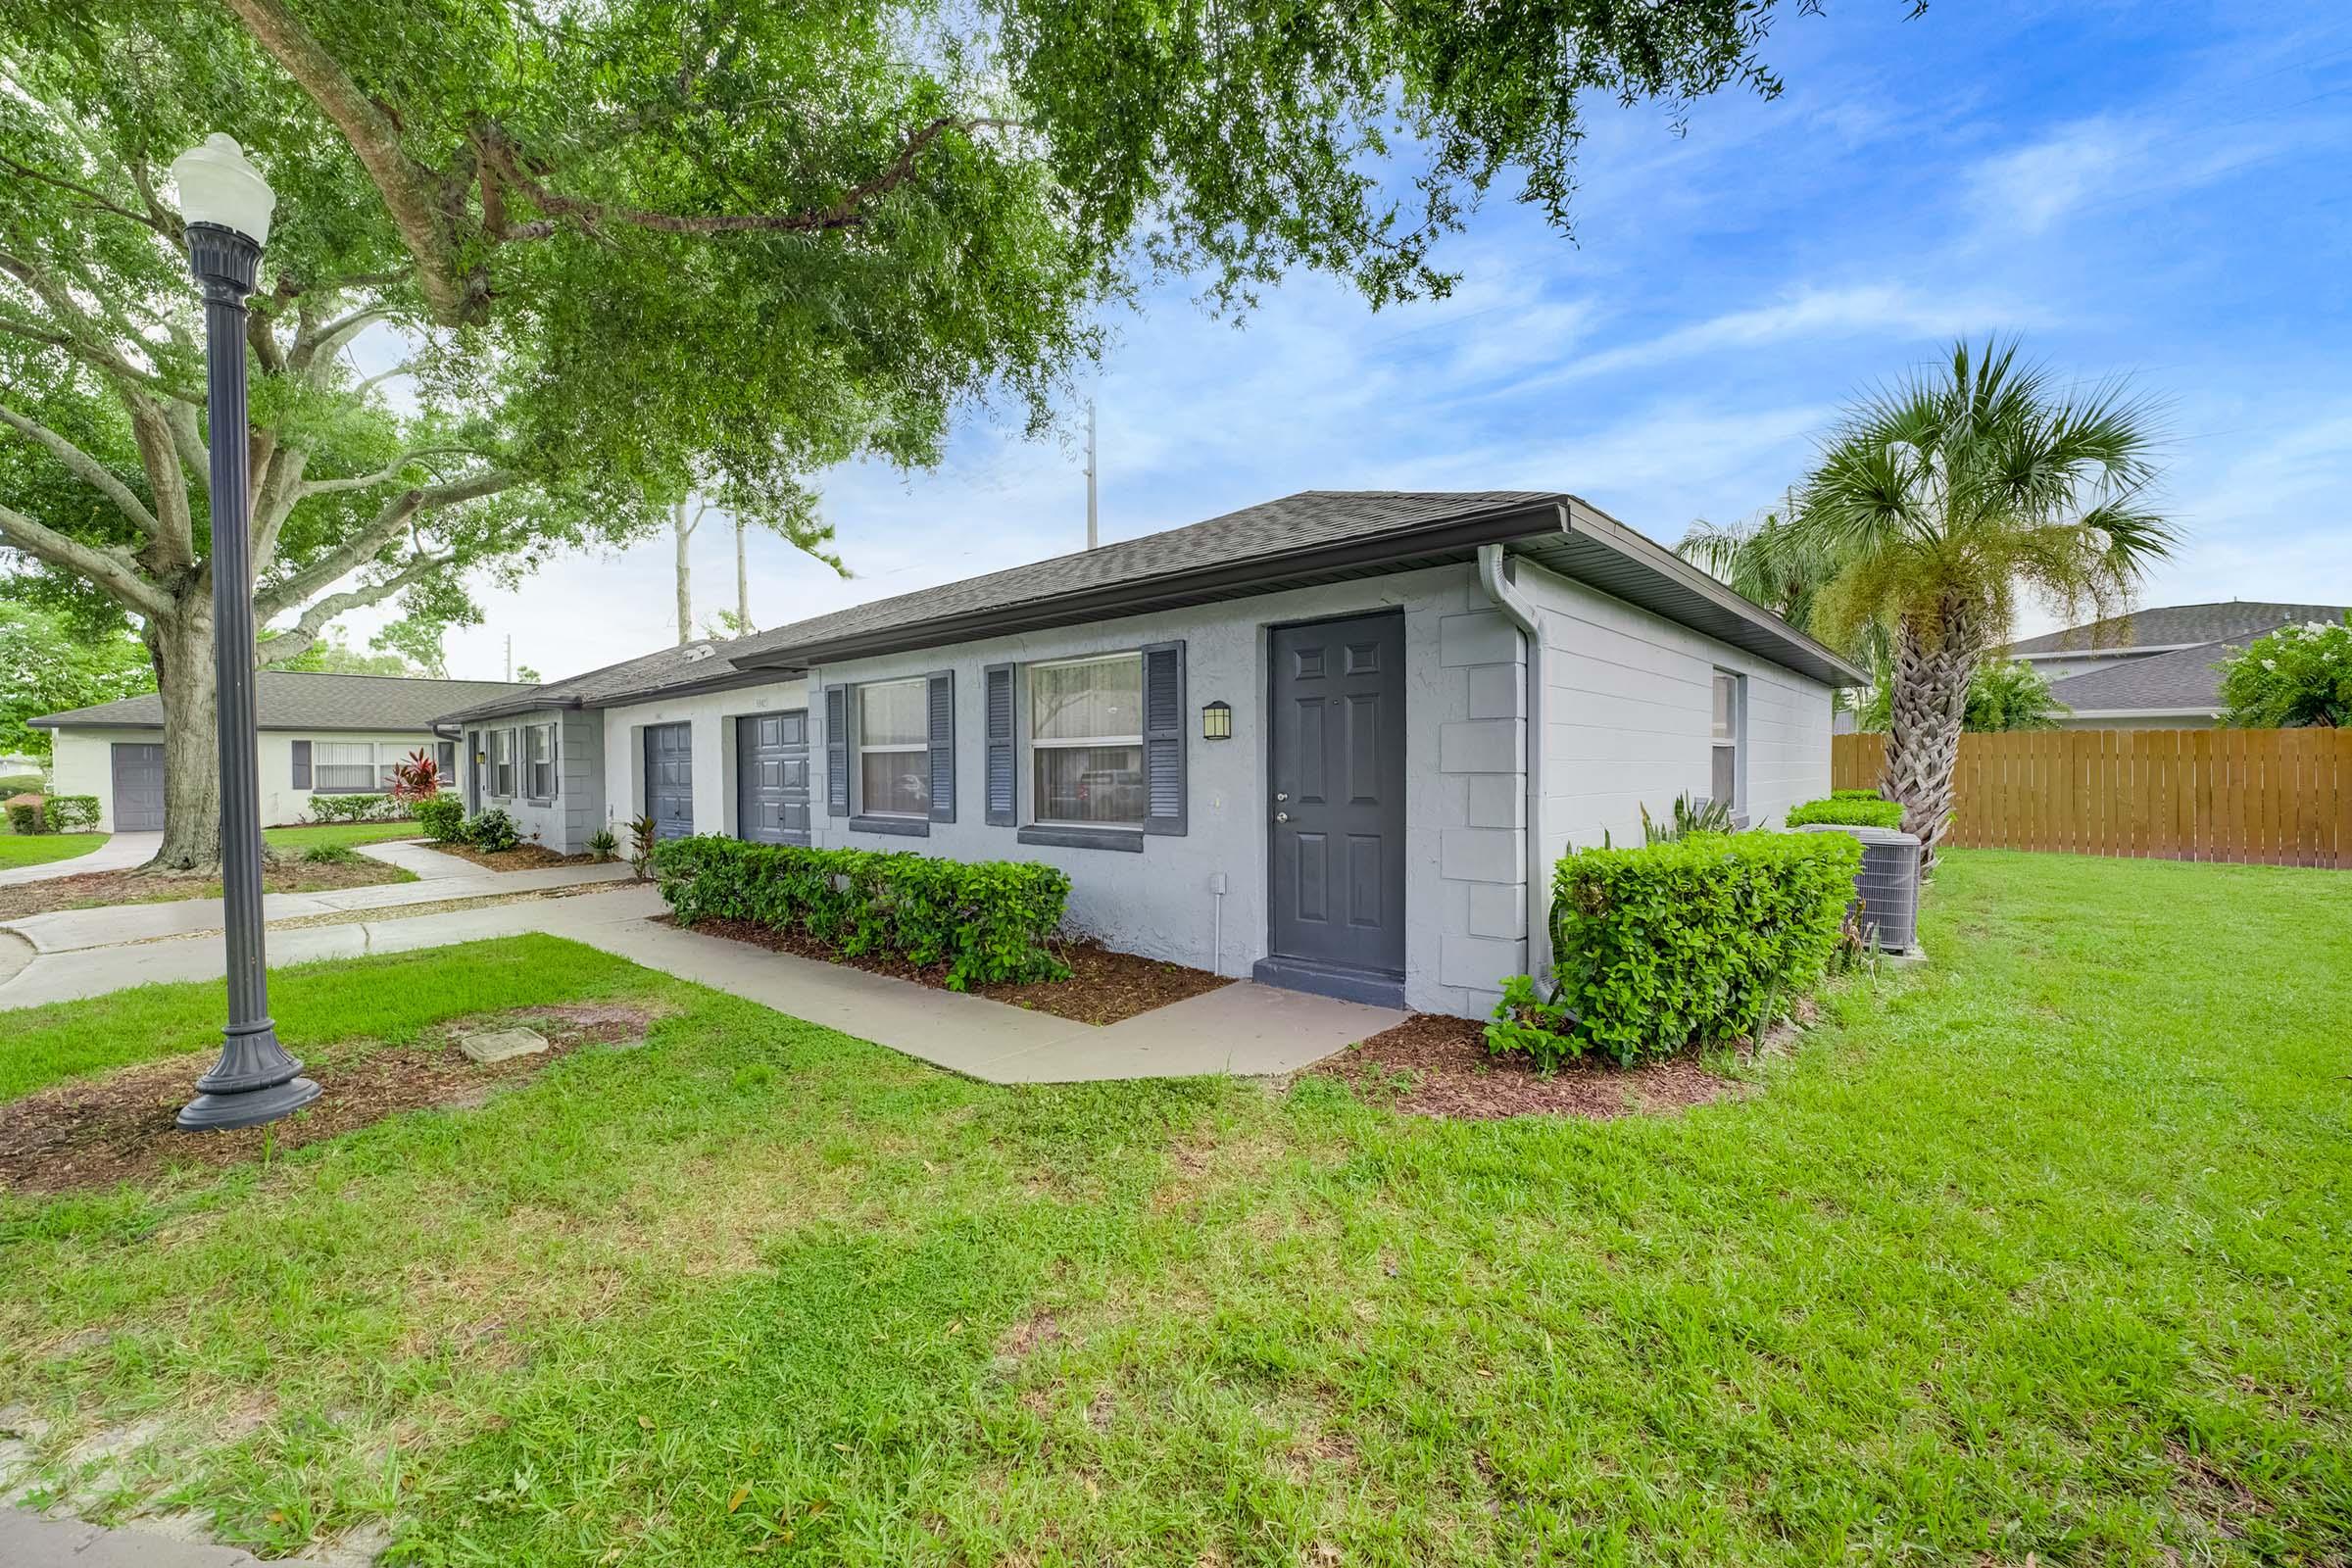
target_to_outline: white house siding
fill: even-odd
[[[1719,669],[1745,676],[1740,807],[1754,826],[1774,826],[1792,805],[1826,795],[1831,787],[1833,693],[1829,686],[1521,561],[1516,581],[1544,612],[1547,659],[1544,720],[1543,843],[1547,859],[1603,841],[1640,843],[1642,808],[1655,816],[1670,810],[1677,796],[1706,797],[1711,791],[1712,674]]]
[[[736,718],[746,715],[807,708],[806,682],[794,677],[773,682],[609,709],[599,714],[603,728],[602,815],[627,849],[627,823],[645,810],[643,757],[646,727],[681,722],[691,725],[694,828],[697,833],[735,834],[738,826],[736,811]]]
[[[386,766],[419,749],[436,758],[441,737],[425,732],[348,733],[265,730],[257,737],[261,817],[266,825],[298,823],[308,814],[315,792],[293,786],[293,744],[299,740],[319,743],[368,743],[378,747],[378,762]],[[100,829],[114,832],[112,748],[115,743],[160,745],[164,732],[155,728],[102,728],[74,727],[55,731],[52,788],[57,795],[96,795],[101,805]]]

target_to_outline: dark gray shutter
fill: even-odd
[[[847,731],[847,688],[839,684],[824,688],[827,815],[844,816],[849,815],[849,739]]]
[[[292,767],[291,787],[300,790],[310,790],[313,786],[312,742],[308,740],[295,740],[291,746]]]
[[[984,670],[985,792],[984,814],[987,825],[1015,826],[1016,816],[1013,664],[988,665]]]
[[[1141,651],[1144,662],[1144,739],[1147,804],[1144,831],[1151,834],[1183,835],[1187,832],[1185,643],[1177,641],[1147,646]]]
[[[953,672],[940,670],[927,676],[928,735],[929,819],[935,822],[956,821],[956,782],[955,778]]]

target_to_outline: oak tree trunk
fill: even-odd
[[[218,735],[216,726],[215,639],[210,596],[171,616],[151,617],[144,633],[157,673],[164,714],[165,820],[162,846],[146,870],[211,875],[217,872],[220,858]]]
[[[1933,870],[1936,846],[1948,829],[1954,807],[1953,785],[1970,677],[1980,653],[1970,616],[1947,606],[1934,624],[1921,625],[1907,619],[1896,628],[1890,683],[1890,721],[1884,783],[1886,792],[1902,806],[1901,829],[1918,837],[1923,845],[1922,875]]]

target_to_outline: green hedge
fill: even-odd
[[[6,808],[13,833],[22,836],[42,835],[50,830],[41,803],[12,803]]]
[[[1572,1033],[1558,1054],[1572,1056],[1596,1048],[1624,1062],[1750,1035],[1822,980],[1835,955],[1860,858],[1860,842],[1845,834],[1754,832],[1700,836],[1636,848],[1586,849],[1557,862],[1551,918],[1557,1004],[1576,1015]]]
[[[1071,883],[1066,873],[1048,865],[1014,861],[967,862],[905,853],[753,845],[720,836],[698,836],[660,843],[651,858],[663,896],[682,925],[708,918],[743,919],[782,931],[797,931],[851,956],[887,956],[926,967],[945,964],[949,988],[962,991],[976,984],[1065,979],[1070,971],[1048,947],[1060,925]]]
[[[1802,804],[1789,808],[1784,823],[1790,828],[1810,824],[1899,828],[1902,814],[1901,804],[1879,797],[1875,792],[1840,791],[1828,798]]]
[[[315,823],[355,822],[403,819],[410,814],[408,805],[385,794],[353,794],[349,795],[314,795],[309,808],[310,820]]]
[[[417,801],[414,808],[415,818],[424,834],[437,842],[462,844],[466,838],[466,814],[464,805],[456,796],[445,794]]]

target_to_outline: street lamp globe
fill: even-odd
[[[187,221],[227,228],[248,237],[257,247],[266,245],[277,197],[258,171],[247,161],[237,141],[218,131],[173,161],[171,168],[178,188],[182,215]]]

